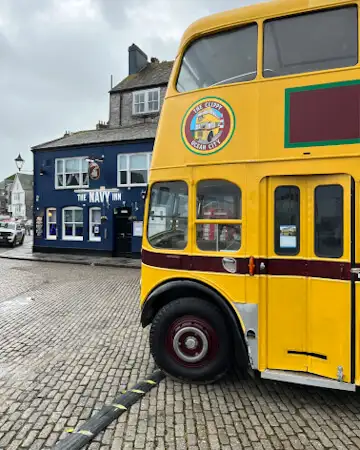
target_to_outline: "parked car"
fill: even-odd
[[[18,243],[18,245],[22,245],[24,241],[25,237],[25,230],[20,223],[13,222],[7,221],[9,222],[0,222],[0,244],[11,245],[9,246],[15,247]]]

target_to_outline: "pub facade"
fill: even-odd
[[[133,44],[129,49],[129,76],[122,81],[110,91],[110,115],[108,123],[99,123],[95,130],[67,133],[61,138],[33,147],[34,167],[34,233],[33,252],[45,252],[98,254],[110,256],[140,256],[143,229],[144,199],[147,185],[152,152],[160,112],[172,66],[171,62],[159,62],[155,57],[149,62],[145,53]]]

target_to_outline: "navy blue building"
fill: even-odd
[[[108,123],[99,123],[95,130],[66,133],[62,138],[33,147],[34,165],[34,252],[92,253],[116,256],[140,256],[143,226],[144,198],[158,120],[173,62],[159,62],[155,57],[148,63],[148,58],[134,43],[129,49],[129,76],[110,91],[110,115]]]

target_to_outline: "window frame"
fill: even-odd
[[[50,208],[46,208],[46,240],[57,240],[58,235],[57,216],[57,208],[53,207],[48,207]],[[51,222],[49,222],[49,217],[48,213],[51,211],[55,211],[56,215],[56,219],[55,222]],[[50,225],[54,224],[55,223],[56,227],[56,236],[50,235]]]
[[[263,68],[261,61],[259,44],[261,36],[263,32],[263,22],[260,20],[252,20],[248,22],[238,23],[228,26],[222,28],[214,31],[210,31],[206,34],[194,37],[185,45],[180,54],[175,76],[173,80],[172,87],[177,94],[178,95],[183,95],[188,93],[200,91],[227,86],[251,83],[257,80],[261,77]],[[223,33],[230,32],[243,28],[246,28],[252,26],[256,26],[257,33],[255,62],[256,60],[256,70],[253,78],[249,80],[236,82],[219,84],[219,82],[209,86],[188,90],[180,91],[178,88],[178,83],[184,59],[187,51],[198,41],[205,38],[209,38]]]
[[[69,241],[83,241],[84,239],[84,208],[76,206],[68,206],[62,208],[62,240]],[[75,211],[77,210],[81,210],[83,214],[83,220],[82,222],[74,222],[76,221],[69,222],[65,222],[65,211],[67,210]],[[74,233],[74,226],[76,226],[76,224],[79,224],[82,223],[83,227],[83,236],[75,236]],[[66,230],[65,224],[72,224],[73,229],[73,233],[72,236],[66,236],[65,232]]]
[[[86,184],[85,185],[82,181],[82,174],[86,172],[81,171],[77,172],[72,172],[74,173],[78,173],[79,175],[79,185],[75,186],[60,186],[58,183],[58,175],[62,175],[65,182],[66,184],[66,178],[67,172],[66,174],[65,167],[66,161],[71,160],[85,160],[86,162],[87,157],[66,157],[64,158],[55,158],[55,166],[54,170],[55,178],[54,176],[55,185],[55,189],[58,190],[73,190],[81,188],[89,188],[90,180],[88,176],[88,183]],[[58,173],[58,161],[62,161],[63,165],[63,169],[62,173]]]
[[[159,112],[161,107],[160,102],[160,87],[156,88],[143,90],[137,90],[132,92],[132,115],[137,116],[139,116],[149,114],[155,114]],[[157,92],[158,96],[158,109],[149,109],[149,94],[154,92]],[[135,105],[140,104],[135,102],[136,98],[136,95],[142,95],[140,94],[144,94],[144,111],[142,112],[136,112],[135,109]]]
[[[274,238],[273,242],[275,255],[280,256],[296,256],[300,254],[301,248],[301,201],[302,195],[300,186],[293,184],[280,184],[275,187],[273,200],[274,202],[273,214]],[[296,224],[297,229],[296,240],[296,248],[285,248],[281,252],[280,242],[280,230],[277,230],[278,218],[277,220],[276,209],[277,201],[276,196],[278,189],[282,189],[280,188],[297,189],[298,193],[297,223]],[[278,241],[277,236],[279,236],[279,240]]]
[[[152,183],[152,184],[149,188],[149,202],[147,215],[146,238],[150,246],[155,249],[160,250],[164,250],[172,252],[184,252],[190,243],[190,225],[191,190],[191,186],[187,179],[168,179],[166,180],[158,180]],[[186,239],[185,244],[182,248],[165,247],[157,246],[152,244],[150,240],[149,231],[151,219],[151,211],[153,206],[151,202],[152,194],[153,190],[155,186],[161,184],[165,184],[169,184],[178,183],[182,183],[186,186],[187,202],[187,213],[186,217],[181,217],[182,219],[186,219]],[[171,216],[161,216],[165,219]]]
[[[95,236],[93,233],[93,225],[97,224],[97,222],[93,222],[92,213],[94,211],[100,211],[100,215],[101,213],[101,207],[97,207],[95,206],[89,208],[89,241],[94,242],[101,242],[101,236]],[[100,219],[99,226],[101,226],[101,221]]]
[[[150,167],[151,165],[152,152],[138,152],[136,153],[119,153],[117,156],[117,187],[144,187],[148,185],[148,182],[144,183],[131,183],[131,177],[130,162],[131,156],[146,155],[147,161],[147,165],[148,165],[147,169],[138,169],[147,171],[147,178],[149,178]],[[126,159],[126,170],[122,169],[120,171],[120,157],[125,155]],[[120,172],[126,172],[126,183],[124,184],[121,183],[121,176]]]
[[[345,8],[356,7],[357,11],[357,18],[359,17],[359,6],[355,3],[350,3],[340,6],[333,6],[323,7],[313,10],[308,10],[300,12],[273,17],[268,18],[262,22],[262,54],[260,58],[261,62],[258,72],[261,76],[262,79],[266,80],[277,79],[287,77],[296,77],[308,75],[314,73],[318,73],[341,70],[347,69],[358,66],[360,61],[359,53],[360,49],[359,43],[360,33],[359,20],[357,19],[357,61],[354,65],[344,66],[334,68],[322,69],[318,70],[304,71],[288,74],[277,75],[273,77],[268,77],[264,75],[264,72],[272,69],[265,69],[265,28],[267,23],[279,20],[289,19],[299,17],[306,15],[310,15],[323,12],[345,9]]]
[[[195,218],[194,222],[195,226],[195,237],[194,239],[197,251],[204,253],[208,253],[223,254],[228,256],[237,253],[241,251],[243,247],[243,194],[241,186],[233,181],[227,179],[213,178],[207,178],[196,181],[194,193],[195,197],[195,208],[197,208],[198,188],[198,187],[201,182],[212,181],[220,181],[229,183],[235,186],[239,189],[240,195],[240,219],[198,219],[197,209],[195,211]],[[216,225],[218,230],[218,225],[238,225],[240,228],[240,245],[238,249],[234,250],[226,250],[222,249],[216,250],[204,250],[199,248],[197,240],[197,225]]]
[[[344,232],[345,224],[345,213],[344,209],[345,201],[345,193],[344,186],[339,183],[333,183],[331,184],[318,184],[315,188],[313,193],[314,197],[313,226],[314,246],[313,248],[315,257],[320,258],[324,258],[334,260],[340,259],[344,256],[345,246]],[[342,211],[341,220],[341,254],[329,256],[330,255],[321,254],[318,250],[318,242],[317,235],[318,237],[317,226],[317,190],[324,188],[328,188],[330,187],[337,187],[341,188],[341,194],[342,192],[341,201]]]

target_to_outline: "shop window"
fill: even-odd
[[[296,186],[278,186],[275,191],[275,210],[274,214],[275,240],[275,253],[279,255],[297,255],[300,250],[300,189]]]
[[[188,238],[188,188],[186,183],[182,181],[164,182],[156,183],[152,186],[151,190],[149,214],[147,235],[149,243],[155,248],[174,249],[183,249],[186,247]]]
[[[133,92],[133,114],[136,115],[152,113],[158,112],[160,109],[160,88],[155,89]]]
[[[353,66],[358,63],[358,15],[356,6],[348,6],[348,7],[315,12],[272,20],[265,22],[264,29],[264,77],[272,77],[339,68]]]
[[[55,185],[56,189],[67,189],[82,188],[89,187],[88,163],[85,158],[67,158],[63,159],[56,159],[55,168]]]
[[[238,251],[241,246],[242,220],[242,200],[240,187],[230,182],[223,180],[205,180],[198,182],[197,188],[196,238],[198,248],[203,251]]]
[[[118,186],[143,186],[147,185],[148,181],[148,175],[151,162],[151,153],[137,153],[133,154],[118,154]]]
[[[57,210],[54,208],[48,208],[46,211],[46,221],[47,219],[46,226],[46,239],[51,240],[56,240],[57,238]]]
[[[343,254],[343,187],[340,185],[324,185],[318,186],[315,190],[315,254],[320,257],[335,258],[341,258]]]
[[[62,230],[63,240],[68,240],[83,241],[83,233],[84,229],[83,220],[83,209],[78,207],[68,207],[63,209],[63,219]]]
[[[89,213],[89,237],[90,241],[101,241],[101,231],[100,233],[101,225],[101,208],[97,208],[93,207],[95,208],[90,208]]]

